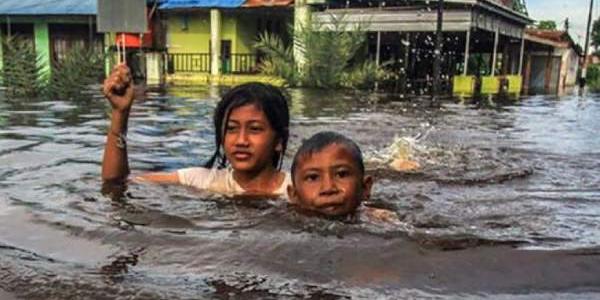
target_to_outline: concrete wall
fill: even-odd
[[[570,87],[576,85],[577,81],[577,73],[579,69],[579,57],[577,53],[572,49],[568,49],[563,55],[563,69],[561,72],[562,81],[566,87]]]

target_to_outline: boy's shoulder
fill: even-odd
[[[393,211],[386,209],[370,207],[363,205],[361,205],[358,211],[361,221],[371,223],[378,223],[397,224],[401,223],[401,222],[397,214]]]

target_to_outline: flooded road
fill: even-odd
[[[0,297],[22,297],[28,299],[113,299],[120,296],[126,299],[293,299],[456,298],[545,299],[549,298],[592,299],[600,296],[600,107],[600,95],[574,96],[535,96],[499,103],[484,100],[465,102],[450,100],[432,105],[419,99],[405,100],[386,95],[302,90],[291,90],[292,133],[285,168],[302,139],[322,130],[336,130],[355,139],[366,154],[368,170],[377,178],[370,205],[394,210],[401,217],[398,226],[333,221],[299,215],[280,201],[231,201],[181,187],[131,183],[126,191],[101,184],[100,166],[107,126],[107,102],[98,96],[76,102],[8,99],[0,95]],[[199,165],[213,152],[212,113],[221,90],[210,88],[151,93],[134,104],[129,126],[128,147],[132,172],[167,170]],[[418,162],[422,168],[413,172],[395,172],[387,164],[400,154]]]

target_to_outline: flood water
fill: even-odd
[[[421,99],[405,100],[386,95],[302,90],[291,90],[292,134],[285,167],[303,138],[322,130],[336,130],[355,139],[364,150],[370,172],[377,178],[370,205],[395,210],[401,222],[393,225],[328,220],[300,215],[280,201],[232,201],[181,187],[131,183],[125,191],[101,184],[100,167],[107,125],[108,104],[99,95],[78,101],[15,100],[0,96],[0,298],[51,299],[309,299],[392,299],[405,298],[594,299],[600,294],[600,95],[524,97],[517,101],[444,101],[433,105]],[[212,112],[222,90],[216,88],[171,90],[165,94],[151,93],[135,103],[130,120],[128,146],[132,171],[138,173],[200,165],[213,150]],[[394,172],[386,166],[396,149],[417,161],[423,168],[414,172]]]

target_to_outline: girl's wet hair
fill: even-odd
[[[334,144],[340,145],[346,148],[349,152],[361,173],[364,174],[365,170],[362,153],[358,145],[351,139],[341,134],[335,132],[326,131],[317,133],[308,139],[304,141],[296,153],[294,157],[291,169],[292,178],[294,176],[296,169],[301,159],[307,155],[311,155],[321,151],[328,146]]]
[[[280,140],[282,147],[281,152],[276,152],[272,163],[275,168],[281,169],[284,155],[287,148],[287,144],[289,136],[289,112],[287,100],[281,90],[269,84],[253,82],[236,86],[225,94],[217,106],[214,113],[213,119],[215,130],[215,141],[216,149],[213,155],[205,165],[206,168],[212,168],[216,163],[218,168],[224,168],[227,164],[227,159],[222,150],[226,125],[233,110],[242,106],[253,104],[259,109],[263,111],[266,117],[276,134],[276,138]]]

